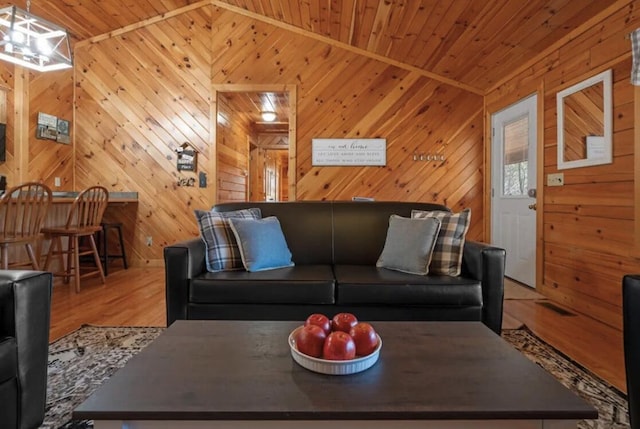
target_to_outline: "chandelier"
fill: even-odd
[[[31,1],[27,0],[27,12],[15,6],[0,9],[0,59],[28,68],[43,72],[48,71],[66,69],[72,67],[72,61],[68,33],[66,29],[34,15],[29,12]]]

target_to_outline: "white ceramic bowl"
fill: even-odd
[[[291,332],[288,338],[288,342],[291,350],[291,354],[294,360],[303,367],[311,371],[324,374],[335,375],[347,375],[357,373],[366,370],[375,364],[378,360],[382,344],[382,340],[378,334],[378,344],[374,352],[366,356],[357,358],[350,360],[328,360],[309,356],[297,350],[295,338],[297,331],[303,327],[299,326]]]

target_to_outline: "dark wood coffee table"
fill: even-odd
[[[575,428],[577,420],[597,418],[597,411],[479,322],[372,322],[384,341],[379,360],[372,368],[361,373],[344,376],[323,375],[307,371],[292,360],[287,340],[288,334],[301,323],[286,322],[213,321],[177,321],[150,345],[129,362],[72,413],[75,419],[94,419],[96,428],[266,428],[456,428]]]

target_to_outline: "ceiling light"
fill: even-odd
[[[68,34],[66,29],[29,13],[30,1],[27,1],[27,12],[15,6],[8,7],[0,9],[0,59],[25,67],[39,71],[46,71],[66,69],[72,67],[72,60]]]
[[[261,113],[262,119],[266,122],[271,122],[275,121],[276,117],[276,113],[272,111],[262,111]]]

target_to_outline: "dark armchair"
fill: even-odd
[[[632,429],[636,429],[640,428],[640,275],[626,275],[623,279],[623,322],[624,352],[627,383],[627,390],[629,406],[629,416]]]
[[[52,281],[51,273],[32,271],[0,270],[0,428],[6,429],[21,428],[19,429],[37,428],[44,419],[46,396],[48,351]]]

